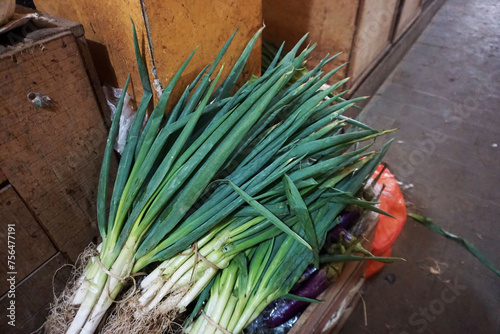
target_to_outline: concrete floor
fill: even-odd
[[[500,268],[500,126],[500,2],[496,0],[448,0],[440,10],[412,48],[366,107],[362,120],[377,128],[398,128],[397,139],[385,160],[393,173],[405,186],[414,185],[403,191],[407,200],[408,210],[429,217],[446,229],[467,239]],[[366,284],[363,295],[366,305],[368,326],[364,325],[363,306],[359,304],[341,333],[395,333],[399,334],[422,333],[500,333],[500,278],[490,271],[460,246],[442,237],[409,219],[400,237],[393,247],[393,255],[403,257],[408,261],[388,265],[379,274]],[[391,283],[387,277],[392,274],[396,279]]]

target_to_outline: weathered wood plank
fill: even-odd
[[[73,260],[97,234],[95,223],[95,199],[100,165],[107,135],[107,131],[90,81],[75,38],[69,31],[26,46],[11,56],[0,55],[0,78],[8,80],[0,88],[0,103],[3,107],[0,112],[2,120],[0,124],[0,164],[4,173],[52,239],[57,248]],[[49,108],[38,108],[27,100],[28,92],[36,92],[49,96],[54,105]]]
[[[165,83],[164,79],[173,77],[177,70],[196,47],[198,48],[185,75],[178,87],[183,90],[195,77],[202,68],[214,59],[220,49],[235,30],[239,29],[221,62],[225,66],[222,77],[227,76],[232,67],[249,40],[258,30],[262,25],[262,2],[258,0],[235,1],[229,0],[219,0],[211,6],[196,0],[174,1],[143,0],[143,4],[146,9],[150,27],[151,36],[155,51],[154,56],[159,78]],[[240,83],[247,81],[252,74],[259,75],[261,71],[260,66],[261,51],[259,42],[257,43],[243,71],[243,77]]]
[[[255,0],[240,2],[228,0],[217,1],[217,5],[193,0],[180,2],[172,0],[165,1],[155,0],[123,1],[118,4],[112,0],[98,1],[85,0],[74,2],[55,0],[45,0],[36,5],[38,9],[47,13],[80,22],[84,26],[88,43],[97,71],[102,82],[115,87],[123,87],[128,74],[132,76],[129,92],[136,101],[141,98],[142,90],[137,70],[132,41],[132,29],[130,18],[135,22],[142,51],[148,68],[152,69],[152,60],[148,43],[147,32],[143,18],[143,9],[149,23],[149,31],[154,48],[154,62],[157,68],[159,78],[165,87],[165,78],[171,79],[180,65],[196,46],[199,46],[196,56],[192,60],[184,75],[180,79],[174,97],[178,96],[202,68],[214,59],[220,48],[235,29],[240,28],[232,46],[222,61],[225,65],[224,77],[236,60],[247,41],[262,25],[262,9],[261,1]],[[252,74],[260,74],[260,46],[252,53],[241,82],[248,80]]]
[[[50,240],[12,186],[8,186],[0,190],[0,238],[1,242],[0,257],[0,271],[2,278],[0,281],[0,295],[6,293],[9,287],[9,283],[6,279],[9,272],[16,272],[15,276],[17,281],[22,280],[57,252]],[[8,256],[12,256],[12,262],[8,262]],[[15,253],[11,254],[12,249]],[[9,234],[9,226],[11,229]]]
[[[10,299],[8,295],[1,296],[0,302],[0,308],[3,310],[2,319],[0,323],[0,333],[32,333],[42,326],[49,312],[50,303],[54,300],[54,292],[57,296],[63,290],[70,273],[71,268],[68,266],[58,271],[66,262],[62,254],[57,253],[28,277],[16,285],[15,293],[15,297]],[[15,302],[15,327],[8,324],[9,319],[5,313],[13,299]]]
[[[136,22],[138,33],[139,41],[144,53],[148,51],[146,36],[142,21],[140,1],[123,1],[118,4],[114,1],[109,0],[99,1],[73,1],[47,0],[37,4],[37,9],[51,15],[68,19],[83,24],[90,51],[92,55],[97,72],[102,82],[117,87],[123,87],[128,74],[132,76],[130,92],[139,99],[141,95],[140,79],[136,69],[136,62],[134,56],[134,47],[132,41],[131,19]],[[150,61],[146,65],[150,67]]]
[[[356,23],[359,1],[345,0],[337,0],[332,2],[317,0],[304,1],[298,0],[265,0],[263,4],[264,21],[266,25],[264,32],[264,39],[279,45],[285,40],[289,50],[305,33],[309,33],[306,43],[317,43],[316,50],[311,54],[311,58],[308,62],[308,66],[314,67],[327,54],[332,55],[342,51],[342,53],[336,60],[325,66],[325,70],[331,70],[342,64],[348,62],[351,56],[351,50],[356,28]],[[330,81],[335,82],[347,76],[347,68],[343,67]]]
[[[397,41],[418,17],[420,15],[422,7],[422,0],[403,0],[403,1],[399,17],[398,22],[396,27],[394,40]]]
[[[374,94],[399,62],[414,43],[439,9],[444,4],[445,0],[434,0],[432,1],[427,1],[421,14],[413,25],[411,25],[405,33],[403,37],[393,44],[389,51],[357,88],[352,97],[366,96],[370,96]],[[353,108],[346,114],[349,116],[356,117],[358,113]],[[365,100],[358,103],[363,107],[369,100]]]
[[[353,47],[351,62],[349,66],[349,75],[352,79],[353,85],[361,81],[371,69],[375,66],[377,62],[390,45],[394,23],[398,0],[369,0],[371,1],[362,0],[359,16],[356,35]]]

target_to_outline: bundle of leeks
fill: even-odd
[[[108,212],[106,198],[113,145],[118,131],[119,120],[129,79],[128,78],[116,109],[104,154],[98,190],[97,208],[98,228],[103,241],[96,256],[92,257],[86,265],[81,277],[69,282],[61,300],[57,301],[46,323],[47,332],[93,333],[129,277],[142,268],[140,257],[158,245],[150,243],[152,236],[166,235],[175,228],[206,189],[214,176],[230,158],[240,144],[265,116],[265,108],[286,81],[289,69],[278,71],[269,76],[260,87],[245,85],[234,98],[229,96],[261,31],[253,37],[232,69],[229,75],[214,93],[215,88],[221,73],[211,79],[234,34],[224,46],[213,63],[205,68],[185,90],[182,96],[168,116],[165,116],[165,109],[171,93],[177,81],[187,66],[194,53],[189,56],[165,89],[143,130],[142,125],[152,93],[145,65],[141,57],[134,27],[134,41],[137,61],[144,93],[129,132],[119,165]],[[180,244],[188,244],[193,241],[187,240]]]
[[[307,249],[305,245],[299,242],[289,234],[276,232],[272,237],[236,256],[229,266],[217,275],[210,289],[210,295],[201,316],[187,328],[189,333],[239,333],[255,319],[273,300],[287,295],[302,275],[308,265],[313,264],[317,269],[319,260],[316,253]],[[320,249],[322,248],[328,231],[335,227],[338,222],[337,217],[348,203],[364,206],[371,210],[377,210],[371,202],[365,202],[352,195],[357,193],[379,163],[389,145],[384,145],[382,149],[372,156],[358,161],[364,163],[353,173],[347,174],[338,182],[324,189],[314,201],[308,201],[306,191],[300,191],[285,175],[284,186],[287,190],[287,201],[293,214],[295,224],[290,224],[295,232]]]
[[[314,47],[306,48],[296,57],[301,41],[279,61],[279,54],[262,76],[240,88],[233,97],[228,97],[259,35],[260,30],[251,40],[225,81],[215,90],[220,72],[212,82],[212,76],[232,38],[226,43],[212,65],[206,67],[186,90],[169,115],[165,117],[165,107],[177,80],[191,59],[191,55],[165,89],[143,131],[141,127],[152,93],[134,34],[138,66],[145,92],[128,136],[115,181],[109,211],[106,213],[106,197],[110,160],[124,96],[120,99],[110,132],[103,162],[98,192],[98,223],[103,243],[98,256],[91,258],[69,301],[68,309],[77,308],[76,314],[64,315],[70,321],[66,333],[93,333],[129,277],[153,262],[169,261],[194,245],[199,245],[224,224],[244,224],[235,213],[253,208],[266,219],[267,228],[285,233],[308,249],[314,249],[306,240],[255,200],[263,198],[265,203],[283,205],[281,180],[287,172],[291,180],[300,189],[315,188],[321,179],[341,170],[354,172],[375,154],[358,149],[343,156],[346,151],[360,141],[371,139],[381,134],[365,125],[340,115],[357,100],[339,102],[342,92],[328,101],[323,99],[342,85],[344,80],[325,91],[318,90],[338,69],[322,75],[321,68],[332,59],[327,57],[314,69],[286,88],[286,84]],[[191,300],[209,283],[205,281],[192,282]],[[353,128],[340,136],[340,131],[349,123]],[[333,177],[335,184],[346,175]],[[225,180],[219,182],[211,183],[222,176]],[[223,268],[231,258],[219,264]]]

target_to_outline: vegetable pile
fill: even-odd
[[[321,68],[336,57],[327,56],[313,69],[291,81],[315,46],[298,51],[305,37],[289,52],[283,55],[283,45],[261,76],[246,83],[230,96],[261,30],[252,38],[225,80],[219,85],[222,68],[217,68],[234,35],[225,44],[212,64],[207,65],[187,88],[166,117],[165,109],[171,93],[194,53],[184,63],[165,89],[144,127],[143,122],[152,93],[134,29],[135,50],[144,93],[127,138],[109,203],[107,197],[111,156],[128,80],[116,110],[104,155],[98,192],[98,224],[102,242],[97,253],[88,260],[80,277],[71,282],[47,321],[46,328],[49,333],[94,333],[104,321],[116,299],[130,287],[125,297],[118,303],[103,329],[107,333],[161,333],[166,331],[174,319],[201,295],[192,315],[198,314],[208,296],[202,315],[188,325],[191,333],[226,331],[239,334],[273,300],[287,295],[309,264],[319,267],[320,253],[329,232],[338,222],[337,217],[349,204],[379,212],[374,203],[356,197],[389,148],[390,141],[377,150],[371,149],[374,140],[390,131],[379,132],[342,114],[361,98],[346,101],[342,97],[346,92],[336,93],[346,80],[341,81],[325,90],[320,89],[341,67],[324,74]],[[135,281],[141,279],[142,271],[150,272],[136,287]]]

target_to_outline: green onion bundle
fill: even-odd
[[[250,203],[223,221],[197,242],[197,252],[187,250],[162,263],[141,282],[141,294],[139,301],[146,311],[150,311],[159,305],[165,296],[187,288],[194,282],[194,284],[176,306],[181,310],[191,303],[219,270],[225,268],[234,257],[262,242],[284,233],[288,234],[305,247],[312,251],[317,264],[319,243],[315,232],[311,233],[312,222],[300,218],[301,211],[306,205],[310,205],[310,212],[304,212],[305,217],[325,211],[332,201],[340,201],[339,208],[343,208],[352,197],[346,193],[332,192],[329,188],[351,175],[353,170],[361,167],[372,159],[375,152],[363,153],[364,148],[333,159],[325,160],[329,162],[324,168],[318,169],[316,164],[292,171],[289,176],[284,174],[284,185],[279,184],[271,190],[256,197],[264,205],[258,206],[256,200],[238,188],[237,192]],[[305,223],[308,225],[303,227],[307,236],[300,236],[292,229],[297,225]],[[302,206],[290,204],[291,199],[304,196]],[[339,135],[340,142],[348,141],[351,135]],[[373,203],[365,202],[371,208]],[[358,135],[367,134],[359,131]],[[312,178],[317,177],[319,182]]]
[[[353,100],[332,104],[341,94],[329,100],[323,100],[341,85],[342,81],[325,91],[318,90],[337,70],[321,76],[321,67],[330,59],[326,58],[319,66],[279,93],[276,104],[272,104],[267,108],[275,114],[265,124],[261,135],[255,135],[235,158],[237,167],[223,180],[217,182],[229,184],[219,188],[169,236],[165,239],[164,244],[171,244],[188,237],[197,241],[184,249],[168,247],[156,255],[153,260],[167,259],[141,282],[141,292],[134,302],[139,310],[130,313],[148,314],[158,308],[162,309],[165,315],[170,312],[183,311],[203,291],[220,269],[226,268],[233,258],[264,241],[285,234],[312,252],[314,263],[318,264],[318,251],[325,237],[318,238],[310,220],[303,218],[312,215],[329,213],[326,226],[331,228],[337,214],[349,203],[368,206],[373,210],[377,210],[372,203],[357,200],[353,195],[359,190],[369,173],[362,167],[377,165],[385,151],[377,152],[367,152],[371,145],[359,147],[360,142],[371,140],[386,133],[376,131],[360,123],[342,116],[342,112],[353,105]],[[328,211],[332,202],[336,202],[337,213]],[[302,225],[303,237],[293,230]],[[277,66],[278,52],[273,66]],[[212,229],[205,233],[207,227]],[[272,67],[268,71],[276,70]]]
[[[205,305],[204,316],[200,316],[188,329],[189,333],[215,333],[221,327],[230,333],[239,333],[253,321],[273,300],[285,296],[297,282],[308,265],[314,263],[317,269],[319,259],[315,259],[316,253],[309,250],[295,238],[285,233],[276,233],[273,237],[248,250],[245,257],[242,252],[228,267],[218,274],[210,291],[210,297]],[[359,200],[354,196],[377,167],[387,148],[387,143],[377,154],[358,161],[364,163],[356,172],[347,174],[335,184],[329,183],[329,187],[323,187],[320,195],[313,201],[308,200],[289,178],[285,176],[284,186],[287,190],[287,201],[294,214],[292,220],[297,221],[293,226],[294,231],[308,240],[315,243],[318,249],[322,248],[328,231],[336,225],[337,217],[347,204],[354,203],[364,206],[371,210],[380,212],[372,203]]]
[[[126,279],[152,261],[146,255],[153,256],[162,250],[157,244],[186,217],[189,210],[205,191],[213,178],[229,160],[239,145],[262,118],[266,107],[288,78],[290,69],[277,71],[259,89],[249,86],[243,87],[234,98],[229,96],[259,35],[260,30],[251,40],[223,83],[215,91],[222,69],[211,79],[234,34],[224,46],[213,63],[205,68],[186,89],[168,117],[165,117],[165,108],[177,81],[193,56],[194,51],[177,72],[163,92],[143,130],[142,125],[152,94],[145,65],[140,55],[135,28],[134,37],[136,56],[144,93],[129,132],[119,165],[108,212],[106,198],[111,157],[129,78],[126,83],[115,113],[104,155],[98,191],[98,225],[102,240],[99,255],[91,258],[84,271],[84,276],[76,280],[77,288],[65,310],[55,309],[49,317],[46,327],[50,331],[73,333],[93,333],[118,294],[122,291]],[[188,238],[179,242],[181,250],[194,241]],[[71,319],[69,324],[57,327],[62,314],[64,319]],[[51,317],[60,319],[51,322]]]
[[[317,262],[323,229],[312,228],[312,221],[304,219],[304,205],[313,215],[313,220],[328,213],[329,222],[362,184],[367,176],[359,172],[379,160],[381,153],[366,152],[370,145],[360,148],[357,144],[384,135],[355,120],[341,115],[359,99],[344,101],[341,93],[334,93],[345,81],[340,82],[323,91],[319,90],[339,68],[323,75],[321,68],[333,59],[327,56],[313,69],[289,85],[290,80],[315,46],[297,52],[305,37],[283,58],[280,50],[261,77],[246,83],[233,96],[229,96],[261,31],[253,37],[225,80],[215,89],[223,69],[216,70],[234,35],[226,43],[212,64],[207,65],[186,89],[169,115],[165,117],[165,109],[171,93],[194,53],[184,63],[163,92],[143,129],[142,125],[152,93],[134,29],[135,50],[144,93],[127,138],[107,211],[107,199],[110,162],[128,79],[115,112],[104,156],[98,191],[98,226],[103,241],[98,254],[89,260],[67,307],[70,321],[62,331],[69,333],[94,333],[129,278],[153,263],[163,262],[142,284],[143,294],[139,299],[144,307],[154,307],[174,288],[185,287],[182,305],[186,306],[203,291],[219,270],[263,242],[279,239],[291,244],[296,251],[306,250],[303,261]],[[338,204],[332,204],[332,197],[345,199]],[[293,202],[299,197],[303,202]]]

